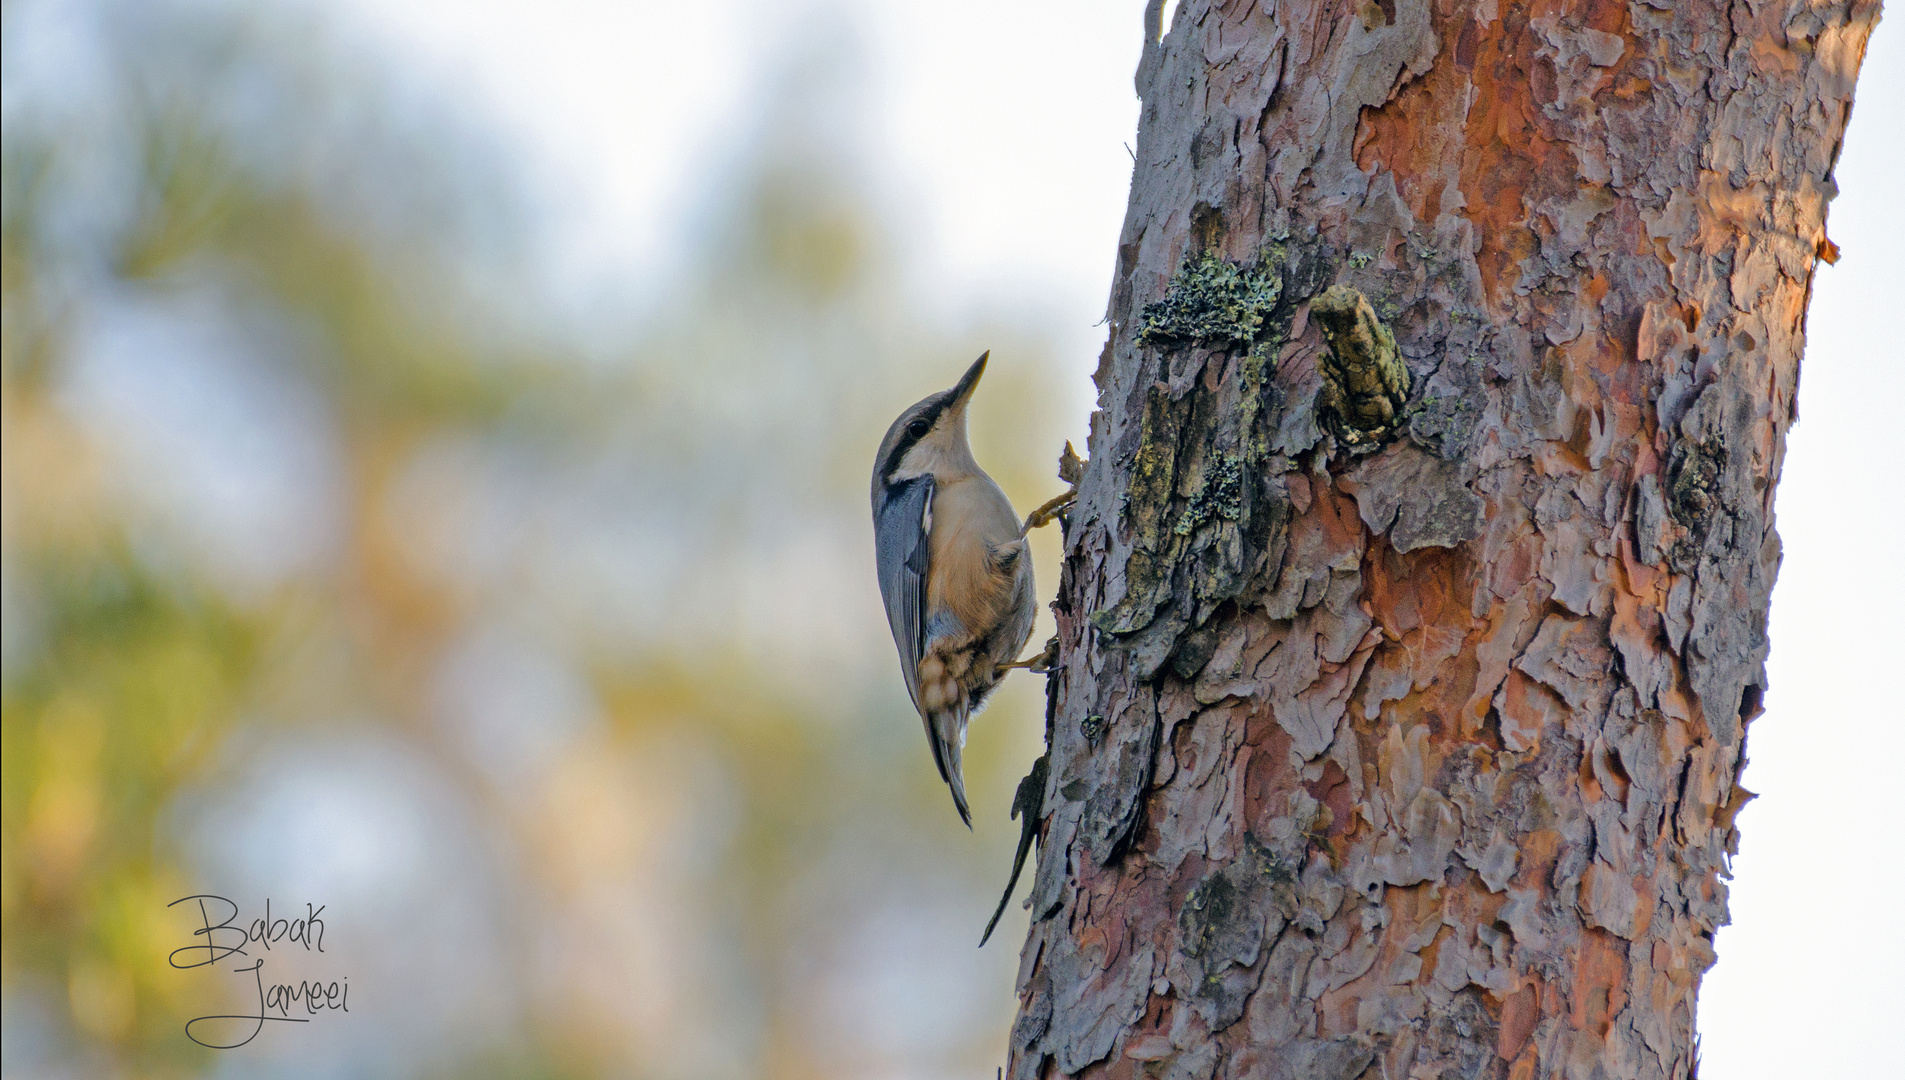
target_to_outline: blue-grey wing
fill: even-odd
[[[881,592],[909,694],[917,710],[922,711],[918,670],[925,644],[929,544],[927,524],[935,485],[930,476],[922,476],[892,488],[875,514],[876,555]]]

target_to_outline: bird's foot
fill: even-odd
[[[1055,634],[1047,643],[1043,651],[1035,655],[1014,662],[998,665],[995,670],[1000,677],[1007,672],[1014,669],[1026,669],[1036,673],[1044,673],[1049,671],[1058,658],[1058,639]]]
[[[1076,487],[1050,500],[1028,515],[1020,533],[1021,538],[1034,529],[1042,527],[1048,524],[1073,505],[1077,495]]]
[[[1047,525],[1074,504],[1083,475],[1085,462],[1078,457],[1068,440],[1060,457],[1058,472],[1059,478],[1068,484],[1067,492],[1050,500],[1028,515],[1020,533],[1021,538],[1032,530]]]

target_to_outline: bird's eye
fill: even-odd
[[[930,431],[932,425],[925,417],[915,419],[909,424],[908,430],[911,435],[916,438],[922,437]]]

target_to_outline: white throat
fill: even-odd
[[[963,418],[941,424],[907,451],[892,479],[900,480],[929,475],[948,481],[979,472],[963,430]]]

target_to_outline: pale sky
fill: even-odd
[[[982,0],[946,5],[850,0],[831,6],[716,0],[684,4],[565,0],[334,0],[427,80],[458,88],[476,115],[491,119],[555,208],[547,254],[552,279],[585,300],[669,271],[688,235],[694,181],[734,153],[783,42],[816,31],[855,39],[865,66],[868,169],[884,202],[904,229],[907,286],[950,308],[1025,305],[1058,327],[1057,345],[1082,374],[1093,367],[1128,183],[1137,109],[1132,87],[1143,4]],[[1777,505],[1786,556],[1774,602],[1769,712],[1752,727],[1746,785],[1763,796],[1741,814],[1730,927],[1718,937],[1719,964],[1705,981],[1700,1019],[1703,1075],[1728,1080],[1897,1075],[1896,1030],[1905,1011],[1905,927],[1888,906],[1904,890],[1893,771],[1905,757],[1904,711],[1889,692],[1894,630],[1887,615],[1905,603],[1903,488],[1891,439],[1905,388],[1899,333],[1888,321],[1905,292],[1899,178],[1905,175],[1905,33],[1883,24],[1872,40],[1829,223],[1845,257],[1817,274],[1800,405]],[[1081,431],[1089,393],[1081,385],[1067,429]]]
[[[527,165],[557,209],[552,232],[555,279],[586,296],[615,291],[643,275],[664,274],[680,255],[698,205],[694,183],[740,152],[776,66],[798,42],[832,34],[860,56],[865,84],[864,165],[902,238],[907,282],[931,306],[1030,306],[1070,334],[1058,343],[1090,371],[1104,338],[1100,329],[1129,181],[1137,115],[1133,86],[1142,4],[1059,0],[1029,4],[993,0],[947,5],[850,0],[838,4],[716,0],[687,4],[577,0],[330,0],[383,32],[423,79],[454,87],[528,155]],[[1079,426],[1089,398],[1078,396]]]

